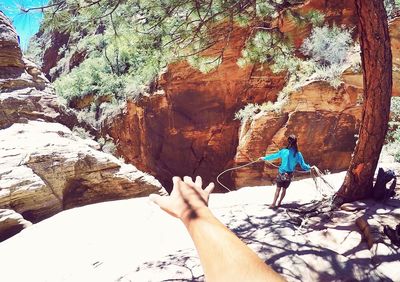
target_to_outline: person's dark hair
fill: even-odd
[[[293,148],[295,152],[295,156],[296,155],[298,151],[297,140],[297,139],[295,135],[290,135],[288,138],[288,144],[286,148],[288,149]]]

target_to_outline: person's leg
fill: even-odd
[[[274,208],[276,206],[276,202],[280,193],[281,187],[280,188],[277,184],[276,191],[274,197],[273,203],[271,204],[271,208]]]
[[[282,201],[286,194],[286,189],[288,189],[283,187],[282,190],[282,192],[279,200],[277,206],[280,206]]]

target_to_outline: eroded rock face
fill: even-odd
[[[24,65],[22,59],[22,53],[19,47],[18,38],[17,34],[13,28],[11,23],[9,19],[0,11],[0,44],[1,48],[0,59],[0,65],[1,69],[0,74],[0,79],[4,75],[10,76],[10,72],[14,71],[18,72],[18,70],[23,69]]]
[[[76,136],[66,127],[60,124],[40,121],[29,121],[25,124],[17,122],[10,127],[0,131],[0,173],[1,177],[0,182],[1,191],[0,198],[0,207],[13,209],[32,221],[37,221],[54,214],[64,209],[115,199],[143,196],[153,193],[159,193],[161,187],[156,179],[139,171],[131,165],[126,165],[113,156],[96,150],[99,146],[96,142],[84,140]]]
[[[134,166],[126,164],[111,155],[98,151],[99,146],[96,142],[84,140],[73,134],[70,129],[59,122],[76,124],[76,119],[61,107],[57,102],[57,98],[47,80],[36,66],[23,58],[14,30],[4,15],[0,12],[0,27],[2,32],[0,36],[0,105],[0,208],[17,212],[29,221],[36,222],[65,209],[103,201],[143,196],[153,193],[163,193],[164,191],[159,182],[154,178],[137,170]],[[0,213],[0,237],[8,232],[1,232],[10,226],[9,213]],[[13,220],[16,224],[19,220]]]
[[[361,90],[350,86],[342,86],[337,90],[325,83],[318,82],[306,86],[298,92],[292,93],[288,103],[282,108],[282,112],[278,113],[260,114],[251,121],[245,122],[240,129],[239,144],[235,160],[236,164],[244,164],[267,154],[273,153],[287,145],[287,137],[291,134],[295,134],[298,138],[298,145],[307,163],[318,166],[322,170],[327,169],[334,171],[346,170],[352,154],[361,117],[361,106],[359,102],[362,95]],[[266,163],[261,162],[235,171],[234,176],[236,188],[246,185],[259,185],[263,183],[268,183],[276,177],[276,168]]]
[[[240,123],[234,119],[234,113],[249,103],[262,103],[268,101],[276,101],[278,92],[285,86],[285,73],[273,74],[267,66],[249,66],[242,69],[236,64],[250,30],[237,28],[231,36],[224,53],[222,63],[217,70],[204,75],[183,62],[170,65],[159,83],[164,95],[154,95],[136,103],[129,103],[124,114],[115,119],[106,131],[112,136],[118,145],[118,153],[141,169],[155,175],[166,187],[170,187],[170,178],[174,175],[202,175],[206,182],[213,181],[222,170],[242,161],[239,156],[235,158],[236,150],[244,147],[242,138],[238,138]],[[354,25],[354,3],[350,1],[340,1],[333,6],[326,1],[308,1],[305,5],[300,7],[297,12],[305,14],[314,9],[321,10],[329,23]],[[298,127],[301,122],[295,122],[294,116],[288,121],[289,109],[286,116],[276,117],[271,128],[268,126],[264,128],[259,141],[251,142],[252,150],[259,146],[264,148],[258,152],[263,154],[278,130],[288,124],[293,127]],[[297,26],[291,17],[284,17],[282,22],[275,23],[282,31],[296,39],[294,43],[298,48],[311,29],[309,25]],[[317,119],[323,120],[325,115],[330,121],[325,122],[320,126],[334,126],[336,122],[335,112],[319,110],[317,114],[312,108],[301,111],[308,114],[300,114],[296,120],[301,120],[303,131],[311,130],[310,123]],[[345,154],[341,154],[332,169],[343,168],[354,146],[354,136]],[[350,132],[344,127],[339,135],[354,135],[356,120],[346,120],[343,114],[340,125],[350,124]],[[222,180],[228,185],[233,185],[231,175],[225,175]],[[332,139],[328,147],[337,146],[344,140]],[[342,103],[334,110],[339,112],[343,110],[351,103]],[[309,140],[307,144],[314,146],[320,141]],[[316,99],[326,94],[321,93],[310,99]],[[328,86],[321,91],[332,92]],[[337,94],[328,94],[333,98]],[[294,100],[291,105],[297,105]]]
[[[234,113],[249,102],[259,103],[266,100],[276,100],[277,94],[284,86],[284,74],[274,74],[267,69],[262,71],[261,67],[253,66],[240,68],[236,63],[244,44],[246,30],[237,29],[232,35],[229,43],[224,53],[223,62],[216,71],[204,75],[191,67],[185,61],[171,65],[160,81],[163,95],[156,94],[137,103],[129,102],[125,114],[113,120],[108,131],[118,145],[118,152],[140,169],[154,174],[166,187],[170,187],[171,177],[175,175],[200,175],[207,181],[214,181],[219,172],[233,159],[237,145],[237,134],[240,123],[234,119]]]

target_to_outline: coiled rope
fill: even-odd
[[[254,163],[259,162],[258,158],[257,160],[253,161],[243,165],[227,169],[222,172],[218,175],[216,179],[219,184],[223,187],[229,192],[232,192],[232,190],[231,190],[226,186],[219,181],[219,177],[225,173],[229,171],[230,171],[242,168],[250,165]]]
[[[225,189],[229,192],[233,192],[229,188],[222,183],[220,182],[219,177],[223,175],[224,173],[245,167],[261,161],[262,160],[258,159],[253,161],[252,161],[243,165],[238,166],[231,168],[225,170],[218,175],[216,179],[219,184]],[[278,168],[280,167],[268,161],[264,161],[266,162],[270,165],[276,168]],[[309,171],[303,171],[295,170],[295,172],[300,173],[312,173]]]
[[[313,179],[315,185],[317,190],[321,197],[321,199],[312,201],[311,206],[307,208],[309,210],[304,213],[300,210],[290,209],[284,209],[290,220],[297,222],[295,225],[295,235],[298,235],[303,233],[302,231],[303,227],[307,224],[310,217],[315,213],[319,213],[318,211],[321,204],[328,202],[332,200],[335,193],[335,189],[333,187],[325,178],[324,172],[323,174],[315,165],[314,168],[309,171],[303,171],[295,170],[295,172],[304,174],[309,173]],[[245,167],[249,166],[262,160],[258,159],[245,164],[231,168],[225,170],[218,175],[216,179],[219,184],[223,187],[229,192],[233,191],[228,188],[228,187],[221,183],[219,179],[224,173]],[[328,188],[327,190],[323,188],[319,185],[317,180],[318,178],[322,180]],[[276,168],[280,167],[268,161],[265,161],[270,165]],[[297,220],[289,213],[290,211],[297,214]],[[297,224],[300,226],[296,226]]]

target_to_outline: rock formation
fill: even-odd
[[[325,84],[318,84],[300,92],[287,107],[286,111],[281,117],[267,116],[262,118],[268,125],[262,125],[262,132],[250,133],[246,130],[248,136],[256,139],[247,144],[239,135],[240,123],[234,119],[235,112],[249,103],[262,103],[268,101],[276,101],[278,92],[285,86],[285,73],[273,74],[267,66],[255,65],[241,68],[236,64],[250,30],[237,28],[231,36],[224,53],[222,63],[217,70],[207,74],[200,73],[184,61],[170,65],[158,84],[164,95],[154,95],[137,102],[129,103],[125,114],[113,120],[107,132],[115,139],[118,146],[118,152],[137,167],[154,175],[166,186],[170,186],[170,177],[174,175],[202,175],[208,181],[215,181],[216,176],[225,168],[251,160],[242,155],[247,150],[258,152],[252,157],[259,157],[269,150],[272,141],[280,143],[279,138],[274,134],[283,126],[296,127],[300,139],[308,146],[319,147],[320,142],[327,142],[324,148],[317,153],[321,154],[333,148],[340,153],[336,160],[325,159],[323,163],[318,156],[314,155],[311,161],[333,169],[345,169],[356,140],[354,135],[357,131],[357,113],[353,111],[349,114],[346,108],[355,106],[358,95],[353,88],[342,88],[337,91]],[[309,1],[297,11],[304,14],[314,9],[321,10],[326,16],[326,22],[351,25],[355,23],[353,2],[341,1],[333,6],[326,1]],[[295,38],[295,45],[300,47],[302,40],[310,33],[310,26],[297,27],[292,18],[288,17],[279,25],[281,30]],[[332,140],[323,140],[322,136],[317,139],[308,133],[313,129],[316,120],[321,120],[317,134],[324,134],[340,128],[340,132],[332,133]],[[244,179],[249,177],[250,184],[254,175],[249,175],[250,169],[235,177],[236,184],[240,186],[245,184]],[[310,100],[317,104],[321,96],[326,100],[319,105],[307,105],[303,100]],[[232,177],[227,175],[223,177],[224,183],[232,186]],[[298,104],[302,103],[302,110],[291,116]],[[256,172],[259,181],[263,173],[258,173],[264,169],[260,166]],[[344,111],[339,119],[335,114]],[[322,108],[329,104],[329,109]],[[245,134],[242,129],[241,136]]]
[[[234,113],[249,102],[261,102],[265,100],[275,100],[279,91],[284,85],[284,74],[275,75],[268,71],[263,71],[254,66],[241,69],[237,66],[236,61],[244,44],[243,30],[237,30],[231,37],[228,47],[225,49],[223,62],[217,70],[208,74],[204,74],[190,67],[186,62],[182,62],[170,65],[167,73],[163,75],[160,83],[164,95],[153,95],[137,103],[131,102],[127,105],[126,114],[113,120],[109,132],[118,144],[118,152],[137,167],[154,175],[167,187],[172,175],[203,175],[207,181],[213,181],[218,172],[232,160],[236,150],[239,121],[233,120]]]
[[[0,12],[0,75],[0,208],[15,211],[24,217],[11,216],[9,211],[0,213],[0,231],[1,235],[10,234],[27,225],[23,218],[35,223],[64,209],[103,201],[127,198],[163,192],[161,185],[156,179],[139,171],[131,165],[127,165],[113,156],[98,151],[99,145],[93,141],[84,140],[72,133],[70,129],[58,122],[68,123],[68,118],[74,119],[57,102],[57,98],[47,80],[36,66],[23,58],[19,47],[16,33],[8,19]]]
[[[0,242],[7,239],[7,238],[11,237],[19,232],[23,229],[32,225],[32,223],[26,220],[19,214],[12,210],[6,209],[0,209]]]
[[[362,74],[357,74],[347,71],[343,76],[344,83],[337,89],[332,88],[328,84],[320,82],[310,84],[304,87],[299,91],[292,94],[288,102],[283,108],[280,114],[273,113],[256,116],[253,121],[249,121],[243,124],[240,130],[239,143],[235,160],[237,164],[242,164],[253,160],[262,155],[272,153],[285,146],[287,137],[291,134],[297,134],[299,138],[299,147],[308,163],[315,165],[324,170],[338,171],[347,169],[357,137],[359,124],[361,116],[361,111],[363,80]],[[236,171],[233,175],[237,188],[246,185],[259,185],[265,182],[269,182],[276,176],[276,169],[268,164],[259,163]],[[393,97],[400,94],[398,78],[400,62],[399,34],[400,18],[390,21],[391,40],[393,56]],[[297,176],[302,176],[298,172]]]
[[[347,168],[356,139],[356,135],[358,131],[358,126],[361,116],[361,109],[358,103],[362,94],[360,90],[350,86],[343,86],[336,90],[326,83],[319,82],[310,84],[299,91],[292,94],[289,101],[282,109],[281,113],[260,114],[251,121],[245,122],[240,129],[239,144],[235,160],[239,164],[249,162],[261,156],[274,152],[286,146],[288,136],[295,133],[298,137],[298,146],[308,164],[317,165],[320,169],[343,170]],[[272,166],[261,162],[234,172],[235,186],[240,187],[246,185],[259,185],[266,181],[272,180],[276,175],[276,169]]]
[[[246,123],[242,126],[234,118],[234,113],[249,103],[275,102],[278,94],[285,84],[285,74],[274,74],[265,66],[256,65],[240,68],[235,64],[251,30],[244,28],[238,28],[232,34],[224,52],[222,63],[217,70],[204,75],[185,62],[180,62],[169,65],[167,71],[158,82],[158,91],[140,101],[129,101],[124,113],[108,123],[102,131],[114,138],[119,154],[140,169],[154,175],[167,187],[171,186],[170,178],[174,175],[202,175],[206,181],[215,181],[215,177],[224,169],[248,161],[272,151],[283,145],[286,134],[295,129],[300,141],[300,146],[308,162],[333,171],[341,170],[346,168],[355,144],[360,114],[360,96],[362,85],[362,75],[358,73],[346,72],[342,79],[346,82],[337,90],[324,83],[315,83],[294,94],[281,115],[271,114],[256,119],[253,124]],[[328,1],[312,0],[299,7],[295,12],[304,15],[316,9],[324,14],[326,23],[354,27],[353,37],[357,38],[357,18],[355,14],[354,1]],[[270,180],[274,173],[261,163],[235,173],[224,175],[223,180],[226,185],[239,187],[246,184],[255,184]],[[292,16],[283,16],[279,22],[272,23],[293,40],[294,46],[298,49],[311,29],[311,25],[297,25]],[[398,18],[391,22],[392,41],[394,58],[399,58],[398,37]],[[57,46],[66,40],[59,34],[53,34],[51,45],[46,54],[56,54]],[[96,99],[89,95],[83,99],[71,101],[70,106],[78,108],[87,107]],[[394,79],[393,94],[399,93],[398,62],[394,60]],[[71,61],[67,60],[65,70],[77,65],[85,56],[79,54]],[[52,56],[51,60],[47,57],[47,64],[54,66],[56,57]],[[310,147],[317,149],[316,154],[311,152]],[[322,138],[316,134],[329,134]],[[325,102],[317,101],[322,96]],[[301,103],[301,107],[297,109],[297,103]]]

